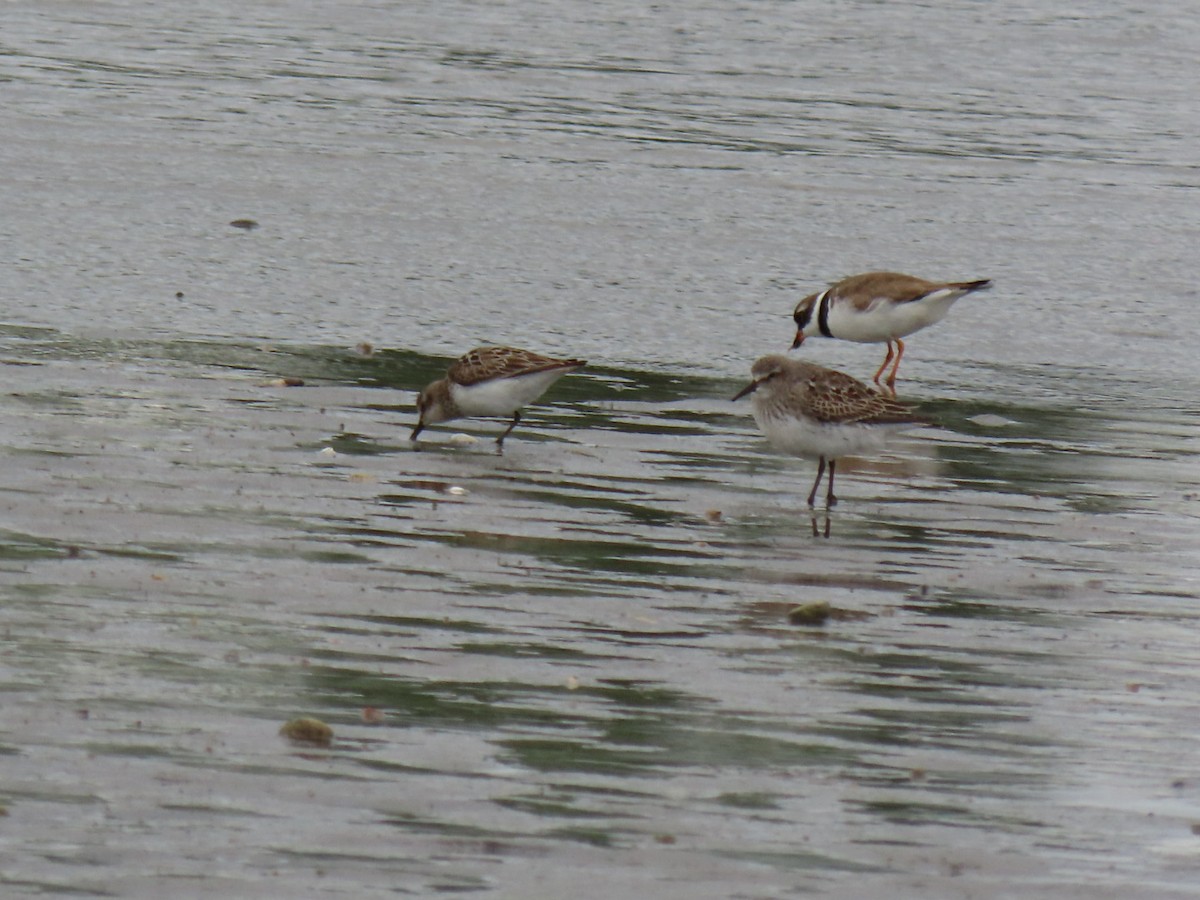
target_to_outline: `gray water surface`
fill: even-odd
[[[0,233],[4,240],[0,447],[0,882],[6,896],[381,896],[466,892],[507,897],[1192,897],[1200,880],[1200,528],[1195,332],[1200,22],[1171,7],[876,3],[500,4],[9,4],[0,11]],[[814,465],[773,454],[734,395],[757,356],[788,347],[795,299],[842,275],[877,267],[997,283],[909,342],[899,389],[934,420],[876,457],[839,465],[840,505],[828,513],[803,506]],[[408,444],[415,393],[462,351],[488,341],[588,357],[590,367],[557,383],[496,455],[497,423],[471,421],[429,430],[419,453]],[[811,340],[802,353],[865,379],[882,358],[881,348]],[[277,731],[303,714],[333,725],[331,747],[293,745]],[[823,600],[834,612],[822,627],[789,624],[792,607]]]

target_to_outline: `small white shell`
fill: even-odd
[[[464,433],[456,433],[450,436],[449,441],[452,444],[463,446],[471,445],[479,442],[477,437]]]
[[[994,414],[980,414],[968,418],[968,420],[983,427],[1003,427],[1015,424],[1013,420]]]

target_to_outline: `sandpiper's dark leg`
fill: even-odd
[[[817,474],[807,501],[810,507],[815,506],[815,499],[818,487],[824,472],[826,461],[823,456],[819,458]]]
[[[818,516],[814,511],[810,513],[812,534],[813,537],[820,537],[829,538],[831,533],[831,518],[827,511],[823,516],[823,528],[819,528],[818,523]]]
[[[507,429],[501,434],[497,440],[497,445],[498,449],[501,449],[504,440],[520,421],[520,410],[514,412],[512,420]]]
[[[410,436],[410,441],[416,443],[419,435],[424,429],[425,425],[419,421],[414,428]]]
[[[837,503],[837,499],[834,493],[834,481],[836,461],[834,458],[829,461],[829,472],[827,488],[827,508],[831,507]]]
[[[887,341],[887,353],[885,359],[875,374],[873,378],[874,383],[880,384],[880,377],[887,368],[893,357],[893,352],[892,341]]]
[[[904,352],[905,346],[902,340],[896,339],[897,351],[890,375],[887,380],[887,384],[894,397],[896,393],[895,385],[898,367]]]

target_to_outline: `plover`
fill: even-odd
[[[880,375],[893,363],[886,384],[894,395],[896,374],[905,347],[902,338],[942,319],[956,300],[970,293],[991,287],[988,279],[960,282],[933,282],[896,272],[871,272],[845,278],[823,291],[804,298],[797,305],[793,314],[798,330],[791,348],[796,349],[809,337],[820,336],[864,343],[887,342],[886,358],[873,377],[875,383],[880,385]]]

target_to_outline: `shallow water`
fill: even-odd
[[[1186,322],[1195,303],[1194,23],[1112,3],[1075,17],[1026,6],[765,3],[676,9],[570,4],[306,7],[172,9],[133,1],[105,6],[11,3],[4,9],[3,228],[10,250],[0,363],[6,376],[0,492],[1,883],[12,895],[351,896],[466,891],[504,896],[1192,896],[1200,866],[1198,566],[1197,363]],[[997,282],[909,343],[899,387],[935,420],[877,458],[839,466],[839,507],[811,515],[804,505],[813,465],[771,453],[733,396],[756,356],[786,348],[794,300],[840,274],[876,267]],[[408,444],[414,392],[467,347],[491,340],[591,358],[589,369],[558,382],[496,456],[486,421],[431,429],[420,453]],[[864,377],[880,349],[814,341],[803,352]],[[331,723],[331,748],[290,745],[277,730],[300,714]],[[823,627],[788,624],[792,607],[824,600],[834,613]]]

